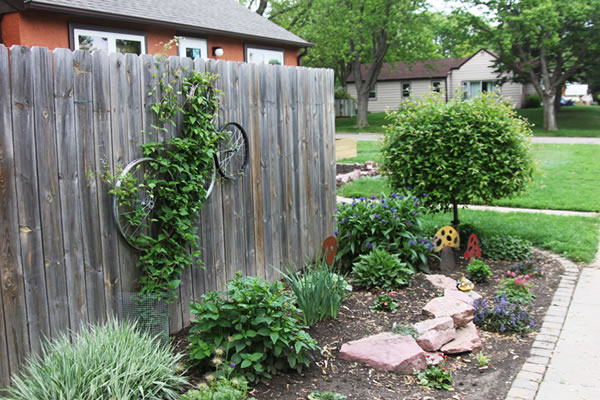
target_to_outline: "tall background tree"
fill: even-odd
[[[516,81],[531,83],[542,99],[544,110],[544,129],[551,131],[557,130],[555,107],[553,99],[556,93],[559,97],[562,88],[569,80],[581,73],[592,60],[597,58],[600,50],[600,0],[466,0],[462,3],[468,6],[477,6],[485,12],[483,17],[470,15],[472,26],[482,33],[485,40],[492,45],[498,56],[495,66],[499,74],[508,74]]]

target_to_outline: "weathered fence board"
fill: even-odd
[[[280,66],[142,56],[34,48],[15,46],[9,50],[0,45],[0,156],[0,233],[0,385],[5,385],[30,352],[39,352],[43,338],[54,338],[69,329],[75,331],[83,324],[100,322],[117,313],[123,293],[137,290],[140,271],[136,265],[139,254],[120,236],[113,215],[113,200],[104,174],[117,175],[124,166],[142,155],[141,144],[172,138],[181,133],[182,114],[175,115],[175,124],[162,131],[152,107],[165,94],[158,84],[163,76],[176,94],[193,70],[220,75],[215,84],[223,93],[216,125],[238,121],[248,133],[250,158],[245,175],[236,181],[218,180],[197,220],[202,264],[182,272],[178,297],[169,307],[171,331],[177,331],[191,322],[190,305],[209,290],[220,290],[239,272],[272,280],[281,278],[276,269],[290,265],[301,266],[307,259],[318,254],[322,240],[333,230],[332,214],[335,206],[333,110],[333,75],[330,71]]]

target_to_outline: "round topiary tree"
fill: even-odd
[[[488,201],[517,194],[525,188],[531,180],[533,169],[530,147],[531,130],[527,121],[519,117],[509,104],[492,94],[485,94],[468,101],[463,100],[461,95],[446,102],[441,96],[436,95],[403,103],[399,111],[387,113],[390,124],[386,127],[382,149],[383,159],[382,166],[394,189],[409,187],[416,193],[426,193],[426,204],[430,209],[443,210],[453,205],[454,213],[453,226],[459,225],[457,204],[468,204],[478,201]]]

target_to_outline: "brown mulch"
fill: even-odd
[[[257,399],[305,399],[313,391],[332,391],[346,395],[351,399],[402,399],[411,400],[442,399],[504,399],[514,378],[527,358],[536,332],[550,303],[562,272],[562,267],[559,263],[536,252],[534,256],[534,264],[541,269],[543,275],[533,278],[533,291],[536,296],[534,307],[535,329],[529,336],[507,335],[479,330],[483,345],[483,353],[491,359],[487,367],[477,368],[473,361],[474,355],[468,353],[448,358],[454,381],[454,391],[435,390],[417,384],[414,376],[405,376],[387,372],[381,372],[361,364],[336,358],[343,343],[386,331],[391,331],[393,323],[408,324],[427,319],[422,314],[422,307],[434,297],[444,293],[426,281],[424,274],[417,274],[410,287],[398,291],[399,309],[392,313],[374,313],[369,310],[378,292],[355,291],[343,304],[337,319],[322,321],[308,330],[317,341],[323,352],[315,355],[315,362],[300,374],[294,372],[278,375],[268,382],[258,384],[250,394]],[[483,259],[490,267],[494,275],[489,283],[477,284],[475,290],[490,302],[494,297],[496,282],[515,262],[500,262]],[[446,274],[456,279],[463,276],[467,262],[460,257],[454,273]],[[185,331],[175,335],[175,343],[180,350],[184,350],[187,342]],[[201,382],[204,371],[191,370],[188,375],[193,383]]]

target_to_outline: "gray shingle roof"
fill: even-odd
[[[29,8],[38,8],[55,9],[73,13],[93,13],[116,19],[127,19],[136,18],[148,23],[155,22],[162,25],[171,25],[180,30],[229,35],[304,47],[311,45],[306,41],[241,5],[235,0],[26,0],[25,5]]]
[[[391,80],[418,79],[445,78],[451,69],[459,68],[468,58],[449,58],[447,59],[441,59],[420,61],[410,64],[401,62],[391,63],[384,63],[377,81]],[[367,65],[361,65],[361,73],[365,78],[367,70]],[[352,73],[347,80],[347,82],[354,82],[354,76]]]

